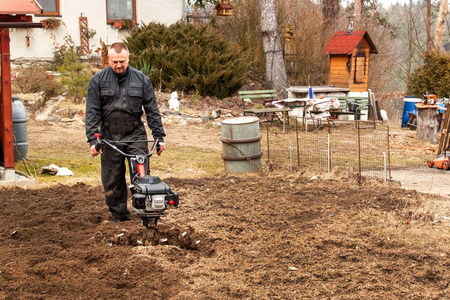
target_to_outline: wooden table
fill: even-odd
[[[258,116],[259,117],[265,116],[268,123],[269,122],[273,122],[275,118],[279,120],[282,124],[289,123],[288,112],[293,110],[289,108],[284,107],[286,108],[272,108],[250,109],[245,109],[244,111],[244,115],[249,115],[249,114]]]

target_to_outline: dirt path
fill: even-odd
[[[444,196],[450,198],[450,171],[446,171],[441,169],[431,168],[424,166],[416,169],[408,169],[392,170],[392,178],[393,180],[401,182],[401,187],[407,190],[415,190],[419,192],[430,194],[434,194]]]

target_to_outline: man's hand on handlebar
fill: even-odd
[[[157,154],[158,156],[161,155],[161,154],[165,149],[166,148],[165,143],[159,142],[158,145],[157,150]]]
[[[92,145],[90,149],[90,154],[91,152],[92,157],[94,157],[101,153],[102,153],[101,147],[97,152],[96,147],[96,145]]]

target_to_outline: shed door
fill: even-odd
[[[355,66],[354,79],[354,83],[364,83],[365,75],[365,67],[366,57],[364,56],[356,56],[355,59]]]

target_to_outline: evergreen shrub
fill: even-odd
[[[431,51],[426,53],[424,57],[424,64],[420,66],[413,72],[408,81],[408,94],[418,97],[422,97],[424,93],[435,94],[438,98],[449,97],[450,93],[450,56],[448,53]]]
[[[231,95],[242,87],[247,76],[250,64],[247,55],[241,51],[240,47],[229,42],[212,28],[204,25],[195,25],[180,22],[167,26],[157,23],[152,23],[136,28],[125,41],[131,53],[130,64],[145,73],[152,81],[154,85],[163,89],[191,92],[204,96],[215,96],[223,98]]]
[[[67,90],[70,96],[74,97],[74,102],[80,104],[82,97],[86,96],[89,81],[92,76],[91,72],[81,60],[79,51],[72,41],[70,37],[66,37],[66,43],[54,51],[53,64],[57,71],[61,73],[61,82]]]

